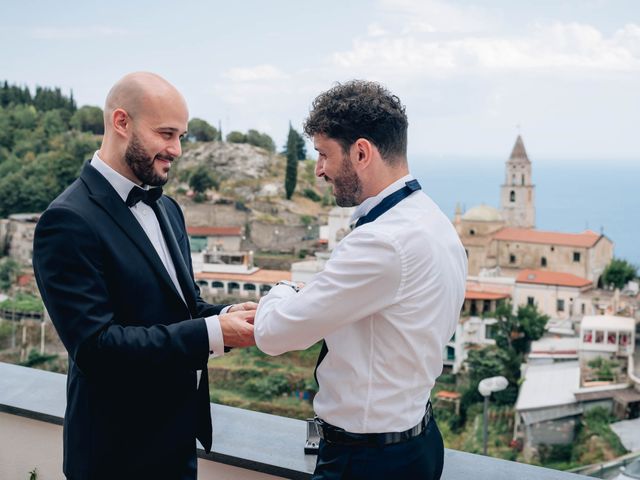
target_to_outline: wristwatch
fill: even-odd
[[[296,283],[290,281],[284,280],[277,282],[275,286],[281,285],[285,285],[288,286],[294,290],[295,292],[299,292],[300,288],[298,287]]]

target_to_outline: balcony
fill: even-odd
[[[0,362],[0,479],[28,478],[28,473],[36,468],[41,478],[53,479],[62,478],[62,423],[65,404],[65,390],[66,376]],[[315,456],[305,455],[303,449],[307,427],[302,421],[235,408],[211,404],[214,431],[213,450],[209,455],[199,449],[199,479],[234,480],[239,479],[256,480],[281,478],[310,479],[315,463]],[[588,477],[446,449],[443,480],[508,480],[517,479],[568,480]]]

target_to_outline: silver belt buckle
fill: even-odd
[[[317,417],[309,419],[306,419],[307,427],[307,436],[304,449],[305,454],[317,454],[319,450],[319,443],[322,436],[321,429],[319,425]]]

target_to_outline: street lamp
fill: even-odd
[[[491,393],[504,390],[508,385],[508,380],[502,376],[494,376],[496,377],[491,377],[481,380],[478,386],[478,391],[484,398],[483,421],[483,454],[487,456],[488,426],[488,404]]]

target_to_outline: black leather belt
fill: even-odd
[[[315,421],[318,426],[319,436],[327,442],[341,445],[374,447],[395,444],[407,441],[421,434],[428,424],[432,416],[432,410],[431,401],[427,405],[425,414],[421,421],[415,426],[403,432],[371,433],[351,433],[327,423],[321,419],[316,417]]]

